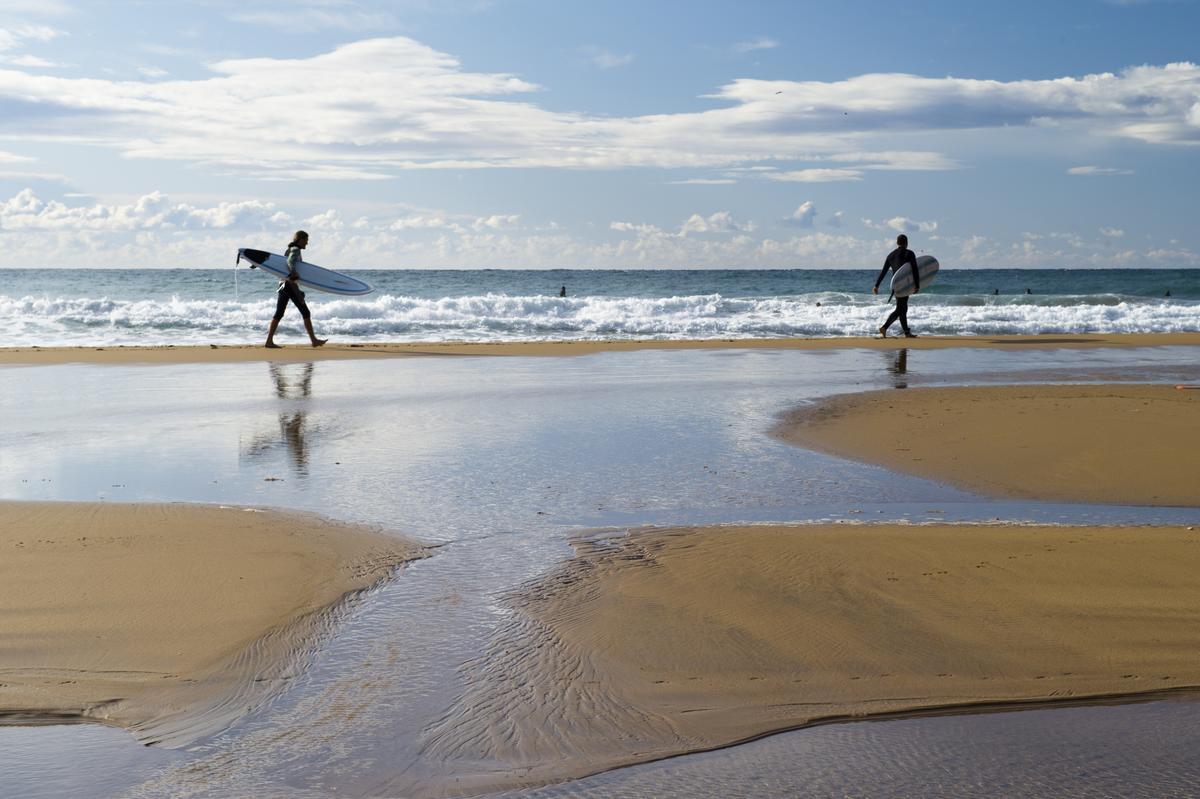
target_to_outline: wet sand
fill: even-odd
[[[425,343],[403,344],[340,343],[334,340],[319,349],[300,344],[269,350],[259,345],[58,347],[0,348],[0,364],[41,365],[71,363],[213,363],[251,361],[297,362],[325,360],[433,356],[570,356],[604,352],[655,349],[789,349],[815,350],[856,348],[925,350],[951,348],[982,348],[1021,349],[1076,348],[1081,349],[1200,345],[1200,333],[1174,333],[1166,334],[1064,334],[984,336],[924,336],[914,339],[857,337],[770,339],[567,341],[498,343]]]
[[[1148,385],[1065,386],[1036,385],[892,390],[838,396],[790,414],[776,430],[777,434],[792,443],[996,495],[1111,504],[1200,506],[1200,391]]]
[[[520,619],[471,670],[471,686],[450,714],[430,730],[426,754],[486,768],[461,771],[455,784],[514,787],[742,741],[767,733],[828,720],[929,710],[986,708],[1001,703],[1065,702],[1200,686],[1200,581],[1200,532],[1184,528],[878,524],[726,527],[643,531],[622,539],[580,543],[577,556],[514,599]],[[497,761],[511,766],[503,780],[495,768]]]
[[[584,773],[742,742],[771,732],[842,719],[1100,700],[1196,689],[1200,684],[1200,582],[1200,533],[1188,527],[840,524],[647,530],[618,540],[581,541],[575,558],[512,599],[519,618],[471,668],[468,689],[451,712],[428,732],[427,753],[453,762],[514,765],[501,781],[487,769],[459,774],[463,786],[519,788],[566,773]],[[1195,482],[1200,456],[1181,442],[1200,440],[1200,392],[1137,385],[985,387],[874,392],[833,398],[790,415],[775,432],[791,442],[997,493],[1127,504],[1197,505]],[[911,414],[914,427],[892,430],[898,412]]]
[[[129,728],[145,743],[183,744],[219,729],[281,688],[348,598],[391,574],[398,565],[420,555],[421,549],[409,541],[307,515],[197,505],[0,502],[0,698],[0,723],[20,724],[91,720]]]

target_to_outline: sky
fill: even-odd
[[[956,267],[1199,267],[1200,3],[1196,0],[1058,0],[1054,2],[751,2],[584,0],[202,0],[168,3],[133,0],[0,0],[0,267],[226,267],[242,245],[282,252],[295,228],[312,234],[307,259],[335,268],[874,268],[903,231],[913,249]]]

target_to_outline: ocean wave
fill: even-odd
[[[793,296],[728,297],[717,294],[658,297],[558,297],[493,293],[434,299],[388,294],[361,299],[308,294],[318,331],[347,341],[502,341],[617,338],[673,338],[690,339],[866,335],[874,331],[891,308],[879,296],[837,292],[824,292]],[[12,344],[25,346],[147,344],[249,343],[261,340],[274,307],[271,296],[259,294],[252,299],[190,299],[177,296],[134,300],[99,298],[0,295],[0,322],[10,333]],[[1109,294],[1024,296],[920,295],[912,303],[909,320],[919,331],[941,335],[1186,332],[1200,330],[1200,302],[1140,298]],[[286,332],[299,327],[299,315],[291,308],[282,328]]]

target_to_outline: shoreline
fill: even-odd
[[[261,361],[289,362],[406,357],[455,356],[577,356],[595,353],[663,349],[766,349],[831,350],[835,349],[922,350],[957,348],[1034,349],[1078,349],[1174,346],[1200,346],[1200,332],[1181,333],[1123,334],[1062,334],[974,336],[921,336],[914,339],[858,337],[763,339],[667,340],[619,340],[520,342],[332,343],[318,349],[299,344],[269,350],[260,345],[171,345],[36,347],[0,347],[0,365],[44,365],[78,363],[103,364],[174,364]]]
[[[400,566],[425,554],[416,543],[367,528],[332,522],[310,514],[191,504],[0,501],[0,606],[5,608],[0,642],[0,726],[92,721],[129,729],[142,743],[181,746],[220,730],[286,686],[308,654],[360,594],[390,577]]]

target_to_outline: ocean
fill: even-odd
[[[339,342],[525,341],[611,339],[699,339],[860,336],[873,334],[889,312],[885,282],[878,297],[870,292],[877,270],[358,270],[351,273],[376,287],[371,295],[347,298],[308,291],[316,331]],[[274,309],[275,280],[244,265],[239,270],[75,269],[0,269],[0,324],[7,346],[64,346],[260,343]],[[914,332],[937,335],[1196,332],[1200,329],[1200,269],[1035,270],[1023,269],[955,269],[945,265],[937,280],[911,301],[909,319]],[[280,342],[302,333],[298,313],[291,307],[280,329]]]

